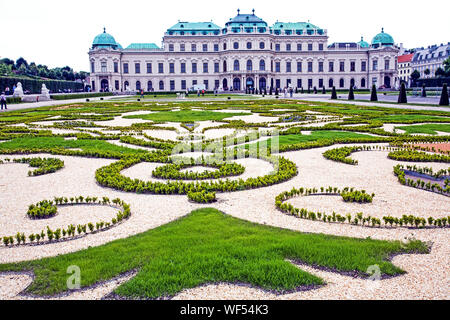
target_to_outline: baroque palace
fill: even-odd
[[[267,23],[253,13],[242,15],[238,9],[238,15],[226,22],[224,29],[211,22],[179,22],[165,32],[161,48],[153,43],[133,43],[124,48],[106,31],[96,36],[89,51],[92,91],[182,91],[195,87],[203,87],[207,90],[240,91],[250,88],[260,90],[290,87],[297,88],[330,88],[347,89],[351,86],[358,88],[369,88],[373,84],[389,88],[398,85],[397,70],[397,57],[399,49],[394,43],[393,38],[383,30],[375,36],[370,44],[362,39],[358,42],[343,42],[328,44],[327,30],[307,22],[286,23],[278,22],[269,27]]]

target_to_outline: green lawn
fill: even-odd
[[[437,133],[436,131],[446,132],[450,133],[450,124],[422,124],[424,125],[404,126],[394,127],[397,129],[404,130],[406,133],[411,134],[429,134],[436,135]]]
[[[331,236],[320,234],[301,233],[252,223],[226,215],[215,209],[207,208],[194,211],[185,217],[162,226],[128,238],[114,241],[104,245],[50,258],[32,261],[0,265],[0,271],[33,271],[35,275],[33,283],[25,290],[29,293],[40,295],[52,295],[66,291],[67,267],[75,265],[81,268],[81,286],[85,287],[110,279],[130,270],[138,270],[138,275],[114,290],[120,296],[144,298],[155,298],[163,296],[171,296],[186,288],[191,288],[207,283],[227,282],[232,283],[247,283],[258,287],[279,291],[291,290],[307,285],[320,285],[324,283],[320,278],[302,270],[285,260],[290,259],[329,268],[338,271],[356,271],[364,275],[369,266],[377,264],[384,276],[405,273],[386,259],[396,253],[415,252],[425,253],[429,251],[423,242],[415,241],[403,244],[399,241],[384,241]]]
[[[433,116],[429,115],[409,114],[405,114],[401,115],[391,115],[379,117],[373,119],[371,120],[376,120],[381,121],[385,123],[405,123],[412,122],[410,123],[417,122],[437,122],[435,121],[444,122],[450,122],[450,117]]]
[[[33,149],[39,149],[62,148],[68,149],[75,148],[79,148],[85,151],[89,151],[96,152],[94,151],[116,152],[124,154],[130,154],[145,153],[145,150],[135,149],[115,145],[102,140],[66,140],[62,137],[57,137],[53,136],[51,137],[23,137],[10,140],[0,144],[0,153],[4,150]]]
[[[181,110],[179,111],[164,111],[156,113],[146,114],[142,115],[138,115],[124,116],[124,118],[131,119],[139,119],[156,121],[169,122],[185,122],[206,121],[211,120],[220,121],[226,118],[236,116],[249,115],[252,113],[233,113],[221,112],[205,111]]]

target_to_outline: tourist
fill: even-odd
[[[6,99],[5,92],[2,92],[1,96],[0,97],[0,98],[1,109],[2,111],[4,106],[6,111],[7,109],[7,103]]]
[[[199,98],[200,94],[200,89],[198,89],[197,91],[197,95]]]
[[[186,87],[185,94],[185,96],[188,97],[189,95],[189,91]]]
[[[290,98],[294,97],[293,96],[293,88],[291,87],[289,91],[290,93]]]
[[[202,91],[202,96],[204,96],[205,92],[204,88]]]
[[[141,98],[144,99],[144,91],[142,88],[140,91]]]
[[[5,94],[8,95],[11,93],[8,91],[10,91],[9,87],[6,87],[5,90]]]

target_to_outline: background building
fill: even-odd
[[[443,68],[443,61],[450,57],[450,42],[447,44],[435,45],[427,47],[426,49],[422,48],[416,50],[412,59],[411,63],[411,67],[412,71],[417,70],[420,72],[421,78],[430,78],[435,77],[435,74],[438,68]],[[426,74],[426,70],[429,70],[429,74]]]
[[[410,85],[410,78],[412,70],[411,65],[411,61],[414,55],[415,54],[406,54],[398,57],[398,77],[401,84],[403,81],[408,88]]]
[[[226,22],[223,28],[211,22],[178,22],[164,33],[162,49],[152,43],[136,43],[124,48],[110,35],[105,31],[96,37],[89,52],[91,67],[91,85],[93,91],[133,91],[142,89],[146,91],[182,91],[197,85],[203,85],[209,90],[215,89],[241,91],[247,88],[265,89],[290,87],[305,88],[330,88],[347,89],[351,86],[359,88],[368,88],[372,85],[388,87],[398,86],[397,60],[398,50],[392,37],[383,30],[373,38],[371,44],[364,41],[335,43],[329,45],[327,31],[309,22],[299,22],[293,23],[277,22],[271,26],[254,14],[241,14],[238,9],[238,15]]]

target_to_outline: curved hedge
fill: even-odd
[[[450,163],[450,156],[439,154],[431,154],[424,152],[413,150],[398,150],[389,153],[388,158],[399,161],[403,161],[424,162],[441,162]]]
[[[391,215],[384,216],[380,219],[375,217],[367,216],[360,212],[355,215],[349,214],[338,214],[333,211],[332,215],[316,211],[318,212],[309,211],[305,208],[297,208],[288,203],[282,203],[296,196],[325,195],[340,195],[344,192],[353,191],[353,189],[345,188],[342,191],[335,187],[322,188],[321,189],[322,193],[318,193],[318,189],[314,188],[309,189],[305,188],[294,188],[290,191],[286,191],[281,193],[275,197],[275,205],[277,209],[286,214],[295,216],[299,218],[316,221],[345,223],[364,226],[364,225],[375,227],[377,226],[382,227],[382,221],[384,221],[384,227],[391,226],[400,226],[422,228],[428,224],[429,227],[445,227],[450,225],[450,216],[436,219],[430,217],[427,219],[421,217],[410,215],[404,215],[400,218],[389,216]]]
[[[239,164],[235,163],[219,163],[221,164],[203,162],[199,164],[203,166],[219,169],[212,171],[194,172],[190,171],[186,172],[180,172],[180,170],[195,166],[192,164],[169,164],[162,166],[158,167],[152,171],[152,177],[163,179],[182,180],[192,180],[215,179],[226,177],[235,176],[241,175],[245,171],[245,167]]]

